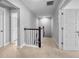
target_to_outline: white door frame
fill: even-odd
[[[18,31],[17,29],[18,33],[17,31],[18,35],[16,36],[18,37],[17,41],[17,45],[20,46],[20,8],[19,8],[12,3],[7,0],[8,1],[4,0],[0,1],[0,2],[4,1],[3,2],[10,4],[9,5],[5,5],[4,3],[4,6],[0,5],[0,6],[4,8],[8,7],[10,9],[8,10],[15,9],[18,14],[17,25]],[[9,39],[9,43],[11,43],[11,14],[9,18],[10,19],[9,22],[10,20],[9,29],[9,35],[10,35]],[[11,5],[11,6],[10,7],[10,5]],[[4,41],[3,42],[4,44]]]
[[[2,41],[2,45],[0,45],[0,47],[4,47],[4,9],[1,7],[2,11],[2,17],[3,21],[2,22],[2,26],[3,28],[1,30],[0,28],[0,32],[3,32],[2,37],[3,37],[1,41]]]
[[[19,47],[20,46],[20,9],[18,8],[18,9],[12,9],[15,10],[16,13],[17,13],[17,16],[18,18],[17,18],[17,47]],[[12,40],[10,40],[10,45],[12,43]],[[10,28],[11,28],[11,25],[10,25]],[[12,22],[10,21],[10,22]],[[11,32],[10,33],[11,34]],[[11,37],[10,38],[11,39]],[[11,24],[11,23],[10,23]],[[10,35],[11,36],[11,35]]]

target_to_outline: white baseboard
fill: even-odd
[[[5,43],[4,42],[4,46],[6,46],[10,44],[9,42]]]
[[[25,46],[27,47],[38,48],[38,46],[26,44]]]
[[[19,47],[22,48],[25,46],[26,47],[38,48],[40,48],[38,46],[26,44],[23,44]]]
[[[18,48],[23,48],[24,44],[23,44]]]
[[[0,45],[0,48],[4,47],[10,44],[8,41],[7,43],[5,43],[2,45]]]
[[[0,49],[2,47],[0,44]]]

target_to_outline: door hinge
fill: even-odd
[[[60,43],[63,45],[63,42]]]
[[[65,14],[63,13],[62,11],[61,15]]]
[[[64,27],[61,27],[61,30],[64,30]]]

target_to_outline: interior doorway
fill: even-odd
[[[43,36],[46,37],[51,37],[51,17],[41,17],[39,20],[39,27],[40,25],[42,29],[43,27]]]
[[[4,19],[3,21],[4,17],[4,9],[0,7],[0,47],[4,46]]]
[[[19,43],[19,39],[20,35],[19,37],[20,29],[20,9],[13,4],[6,0],[1,0],[0,3],[0,47],[4,47],[13,43],[15,43],[15,44],[18,48],[20,41]],[[4,3],[3,4],[3,2],[4,2]]]
[[[17,46],[18,44],[19,39],[18,41],[19,38],[19,27],[20,29],[19,25],[20,27],[19,22],[19,17],[20,19],[19,14],[19,9],[11,9],[11,13],[10,11],[11,15],[11,42],[9,43],[14,44]]]

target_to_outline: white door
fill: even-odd
[[[76,32],[75,34],[76,30],[76,24],[75,26],[76,22],[75,19],[77,18],[75,16],[76,14],[74,10],[64,10],[63,18],[64,22],[64,31],[63,44],[64,42],[63,46],[64,50],[76,50]]]
[[[3,33],[4,29],[4,12],[0,7],[0,47],[3,47],[4,45],[4,31]]]

